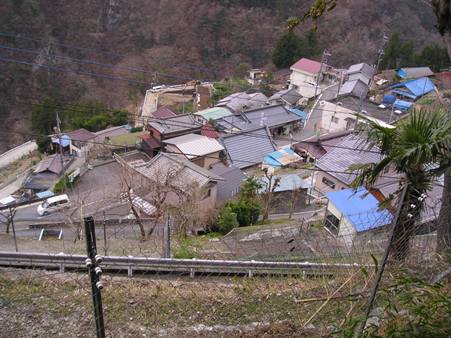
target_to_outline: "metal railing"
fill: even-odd
[[[220,260],[190,259],[156,258],[125,256],[104,256],[102,263],[102,271],[127,271],[128,276],[132,277],[134,272],[145,273],[189,274],[192,278],[197,274],[205,273],[219,275],[243,275],[251,277],[255,275],[292,275],[315,276],[334,275],[341,272],[362,268],[361,264],[294,262],[258,261]],[[59,269],[61,273],[67,270],[77,270],[86,268],[85,264],[86,256],[80,255],[41,253],[0,252],[0,266],[28,268]]]

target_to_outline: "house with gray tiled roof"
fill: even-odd
[[[270,153],[276,150],[276,148],[272,140],[271,135],[267,127],[259,127],[261,128],[251,129],[238,133],[222,136],[220,140],[224,147],[230,164],[241,169],[253,166],[262,163],[265,156]]]

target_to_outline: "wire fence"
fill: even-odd
[[[152,218],[141,215],[139,225],[128,203],[112,209],[104,208],[112,200],[105,198],[92,206],[84,205],[84,212],[92,211],[98,255],[106,256],[98,266],[104,270],[100,276],[104,323],[106,336],[176,336],[182,334],[196,336],[251,336],[318,335],[343,334],[349,331],[386,332],[387,307],[398,301],[393,292],[399,277],[407,272],[431,282],[450,269],[436,252],[437,231],[440,199],[430,194],[415,206],[394,204],[402,221],[395,222],[396,212],[389,219],[384,213],[378,219],[374,210],[364,213],[343,215],[340,222],[332,227],[327,207],[288,219],[277,219],[254,226],[236,228],[224,236],[216,233],[196,234],[182,232],[175,217],[168,222],[165,216],[156,225]],[[16,242],[3,226],[0,233],[1,247],[0,301],[1,337],[96,336],[96,319],[93,313],[91,282],[87,275],[85,261],[87,254],[84,226],[72,211],[61,211],[62,221],[50,228],[31,227],[19,219],[15,222]],[[380,225],[365,232],[340,232],[340,228],[347,226],[346,219]],[[28,256],[15,256],[15,244],[19,255],[34,253],[54,253],[54,261]],[[397,228],[413,224],[413,231],[393,232],[394,223]],[[400,247],[407,251],[404,258],[394,255]],[[153,227],[152,234],[142,238],[141,225],[148,232]],[[372,301],[371,294],[377,283],[378,288]],[[396,234],[386,254],[392,233]],[[352,321],[360,318],[359,326]],[[171,258],[161,259],[169,253]],[[386,270],[380,274],[383,264]]]

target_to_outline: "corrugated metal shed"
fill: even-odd
[[[220,139],[223,144],[232,165],[241,168],[249,167],[261,163],[267,154],[276,150],[271,138],[271,135],[266,127],[256,129],[252,129],[238,134],[224,136]]]
[[[350,173],[346,173],[350,165],[364,163],[374,163],[378,162],[383,158],[379,151],[379,148],[375,146],[368,150],[365,141],[365,140],[355,135],[348,135],[343,141],[329,151],[317,161],[316,166],[320,169],[330,174],[345,184],[350,185],[356,176]]]
[[[403,111],[405,111],[409,109],[413,104],[414,103],[406,101],[400,100],[399,99],[395,101],[393,105],[395,109],[399,109]]]
[[[350,189],[346,189],[334,192],[325,193],[329,200],[354,227],[357,232],[361,232],[377,228],[389,224],[392,220],[392,214],[386,210],[378,210],[379,206],[378,200],[364,188],[362,186],[356,190]]]
[[[195,134],[189,134],[165,140],[164,141],[165,144],[170,144],[177,147],[188,159],[192,159],[199,156],[203,156],[224,150],[224,147],[215,139],[206,137],[206,136]]]

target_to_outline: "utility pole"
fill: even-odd
[[[171,221],[170,216],[168,213],[165,226],[163,230],[163,258],[171,258],[171,254],[170,241],[171,241],[170,236],[170,223]]]
[[[314,99],[316,99],[317,92],[321,76],[323,67],[324,66],[322,65],[327,63],[327,57],[333,55],[326,50],[324,50],[322,56],[320,68],[316,81]]]
[[[382,42],[380,47],[378,51],[378,54],[376,66],[376,74],[378,73],[380,64],[384,55],[384,48],[386,43],[388,42],[389,38],[384,31]]]
[[[58,112],[56,112],[56,124],[57,124],[55,128],[56,134],[57,132],[59,147],[60,153],[60,157],[61,165],[62,175],[64,175],[64,166],[63,153],[63,149],[61,135],[61,120],[60,120]]]
[[[94,313],[96,325],[96,332],[97,338],[105,338],[105,333],[103,317],[103,310],[101,296],[101,290],[103,286],[100,280],[100,276],[102,271],[99,265],[102,261],[102,257],[97,254],[94,219],[91,216],[84,218],[87,249],[87,255],[88,257],[85,262],[90,276]]]

